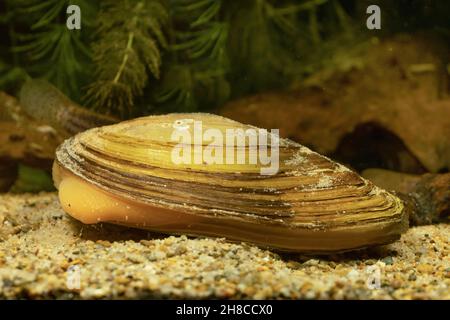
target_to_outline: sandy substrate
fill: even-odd
[[[245,244],[233,244],[221,239],[198,239],[153,234],[143,231],[107,225],[85,226],[67,216],[61,209],[54,193],[37,195],[0,195],[0,298],[60,298],[65,299],[80,298],[84,299],[101,298],[265,298],[378,299],[450,299],[450,226],[445,224],[412,228],[397,242],[390,245],[357,252],[325,257],[313,257],[279,254]]]

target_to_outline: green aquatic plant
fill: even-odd
[[[215,0],[103,0],[99,1],[81,0],[5,0],[0,6],[0,27],[5,36],[0,41],[0,89],[15,92],[26,77],[45,77],[74,100],[99,111],[127,118],[148,113],[180,111],[210,110],[219,106],[229,99],[260,91],[288,87],[293,83],[300,83],[328,62],[333,53],[374,35],[365,30],[366,7],[374,1],[364,0],[258,0],[235,1]],[[425,28],[439,29],[441,34],[448,34],[448,16],[450,5],[432,0],[401,0],[397,1],[376,0],[383,9],[383,30],[375,35],[389,34],[389,30],[396,31],[419,30]],[[65,28],[67,16],[66,9],[69,4],[80,5],[82,30],[69,30]]]
[[[240,2],[213,0],[171,0],[170,7],[171,18],[173,27],[169,54],[165,61],[169,65],[164,70],[162,78],[154,93],[156,105],[163,104],[165,109],[175,104],[178,110],[189,111],[219,106],[231,97],[263,89],[289,81],[289,73],[298,67],[298,53],[294,44],[301,33],[298,13],[305,11],[311,11],[320,6],[326,4],[327,0],[288,1],[252,0]]]
[[[163,31],[163,27],[168,21],[168,14],[164,5],[159,1],[104,1],[98,17],[97,32],[97,37],[93,45],[93,57],[95,65],[95,81],[89,85],[85,101],[97,110],[126,117],[133,115],[134,97],[143,94],[143,90],[149,79],[149,74],[158,79],[160,75],[161,56],[160,49],[167,47],[166,38]]]
[[[8,64],[1,60],[0,61],[0,88],[8,90],[19,91],[18,84],[26,80],[29,76],[27,72],[23,68],[12,65],[12,66]]]
[[[73,99],[99,111],[127,118],[147,112],[172,111],[191,111],[216,107],[232,97],[289,83],[295,70],[301,69],[302,50],[299,39],[315,43],[321,42],[321,7],[335,5],[338,0],[305,0],[299,1],[251,0],[239,2],[219,0],[154,0],[148,1],[130,0],[90,2],[86,0],[70,1],[81,7],[83,30],[66,30],[65,25],[67,1],[51,0],[8,0],[9,13],[4,16],[0,15],[11,28],[10,40],[13,44],[11,52],[15,64],[4,64],[9,77],[0,78],[0,84],[20,76],[46,77]]]
[[[19,164],[18,169],[18,176],[15,182],[9,191],[13,193],[26,193],[24,192],[34,193],[42,191],[54,191],[55,189],[52,179],[49,173],[43,170],[30,167],[26,165]]]
[[[14,1],[8,0],[6,3],[8,10],[6,23],[8,26],[11,43],[10,53],[13,58],[13,65],[5,77],[0,78],[0,83],[8,84],[14,81],[23,79],[28,76],[35,77],[44,77],[53,83],[72,98],[76,99],[80,98],[79,86],[89,76],[87,72],[90,59],[90,51],[87,43],[89,39],[88,32],[82,33],[78,30],[68,30],[66,26],[66,9],[69,4],[77,4],[83,12],[82,27],[89,29],[92,25],[93,18],[96,13],[96,4],[87,0],[66,1],[54,0],[18,0]]]
[[[40,33],[27,35],[23,35],[19,38],[26,43],[18,46],[14,49],[20,53],[27,54],[31,62],[36,62],[36,65],[32,66],[28,69],[31,74],[38,74],[54,83],[62,90],[72,96],[77,96],[80,79],[85,74],[86,70],[83,60],[88,59],[90,55],[89,49],[81,41],[79,33],[75,32],[68,32],[66,26],[61,24],[53,24]]]
[[[194,111],[202,105],[223,103],[229,96],[230,87],[226,77],[229,70],[229,64],[227,52],[227,45],[229,22],[225,21],[221,13],[225,1],[217,0],[196,0],[192,1],[182,0],[172,0],[171,5],[171,15],[173,27],[167,62],[168,66],[164,71],[161,83],[157,86],[154,92],[154,99],[157,104],[175,104],[179,110]]]

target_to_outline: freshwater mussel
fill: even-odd
[[[57,149],[53,175],[63,209],[76,219],[88,224],[106,222],[171,234],[222,237],[232,241],[243,241],[284,251],[323,253],[351,250],[396,241],[407,228],[407,218],[400,200],[347,168],[299,144],[271,133],[267,135],[266,146],[254,148],[237,144],[230,147],[220,135],[226,138],[229,130],[239,133],[258,132],[257,128],[215,115],[198,113],[194,114],[172,114],[139,118],[112,125],[90,129],[68,139]],[[272,156],[277,151],[277,170],[267,175],[269,164],[260,160],[250,161],[262,149]],[[188,159],[201,159],[201,161],[174,161],[174,153],[181,146]],[[201,123],[202,132],[214,132],[205,139],[196,139],[195,123]],[[227,162],[226,156],[234,152],[237,160],[239,151],[245,161]],[[194,138],[180,143],[182,135]],[[206,154],[217,161],[204,160]],[[271,145],[277,141],[277,150]]]

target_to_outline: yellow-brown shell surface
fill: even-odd
[[[348,250],[391,242],[398,239],[407,226],[402,203],[398,198],[372,184],[347,168],[296,143],[286,139],[279,139],[279,171],[273,175],[261,175],[262,164],[211,164],[205,163],[175,164],[171,157],[174,147],[179,143],[171,138],[174,131],[181,127],[194,136],[193,121],[201,121],[203,130],[214,128],[225,134],[226,129],[256,129],[220,116],[205,114],[169,114],[135,119],[114,125],[91,129],[66,140],[57,150],[54,171],[55,184],[58,188],[67,176],[74,177],[116,200],[116,206],[139,207],[139,219],[130,219],[117,216],[110,216],[94,219],[83,219],[72,213],[66,198],[60,196],[63,208],[76,218],[89,223],[99,221],[116,223],[168,233],[223,237],[235,241],[244,241],[282,250],[322,253]],[[192,154],[198,151],[193,140]],[[210,142],[201,141],[204,149]],[[246,149],[248,155],[255,150]]]

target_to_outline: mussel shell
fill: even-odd
[[[279,169],[276,175],[260,175],[261,164],[210,164],[206,163],[175,164],[171,159],[171,152],[178,142],[171,139],[174,128],[187,130],[194,136],[192,121],[202,121],[203,130],[210,128],[219,129],[225,136],[225,130],[231,128],[247,129],[254,128],[219,116],[200,114],[174,114],[144,117],[109,126],[91,129],[66,140],[58,149],[56,154],[54,179],[57,187],[64,174],[70,173],[108,193],[134,203],[148,205],[148,215],[152,215],[152,208],[166,209],[168,224],[155,226],[129,225],[168,233],[224,237],[236,241],[245,241],[282,250],[322,253],[355,249],[394,241],[407,229],[407,222],[401,201],[393,195],[380,189],[347,168],[288,139],[279,139]],[[184,224],[172,220],[171,213],[181,213],[195,217],[194,223]],[[205,148],[209,143],[201,141]]]

